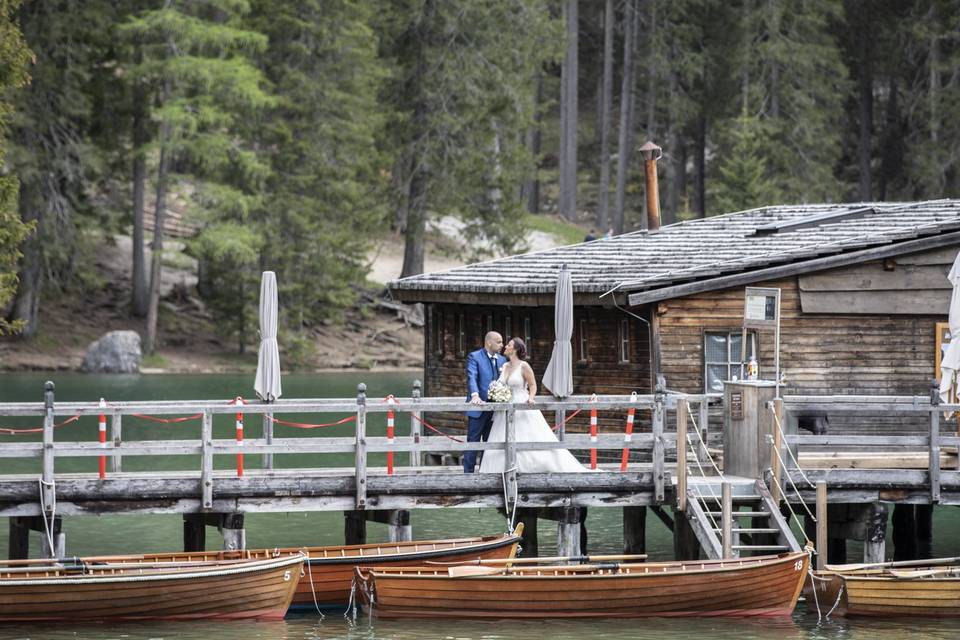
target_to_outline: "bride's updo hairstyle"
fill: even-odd
[[[512,341],[514,346],[515,352],[519,360],[524,361],[526,360],[527,353],[527,349],[525,344],[523,340],[518,337],[513,337],[507,342]]]

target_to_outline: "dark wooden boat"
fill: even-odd
[[[261,549],[237,551],[214,551],[90,557],[84,561],[165,561],[189,562],[269,558],[304,553],[309,557],[294,595],[292,606],[296,609],[347,607],[350,596],[354,570],[356,566],[377,567],[404,566],[431,561],[460,562],[477,559],[502,559],[515,557],[523,528],[518,528],[513,534],[440,540],[410,541],[359,545]]]
[[[305,556],[288,556],[259,560],[187,562],[67,562],[47,561],[43,563],[15,561],[0,564],[0,621],[86,621],[158,619],[171,620],[218,619],[282,619],[290,605]]]
[[[873,565],[828,565],[827,571],[815,572],[812,586],[808,584],[804,592],[808,609],[819,608],[823,614],[833,609],[832,615],[884,617],[917,616],[960,617],[960,557],[916,561],[885,563]]]
[[[807,573],[809,557],[806,553],[787,554],[729,560],[623,564],[605,563],[583,565],[504,567],[440,567],[434,566],[379,569],[357,568],[358,592],[365,611],[377,616],[395,618],[512,618],[695,616],[789,616],[794,608]]]

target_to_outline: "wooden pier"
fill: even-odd
[[[63,553],[62,533],[58,539],[59,518],[110,513],[184,514],[185,548],[202,546],[205,526],[212,525],[223,531],[225,548],[243,547],[243,514],[255,512],[344,511],[347,542],[362,541],[366,520],[387,522],[395,539],[410,538],[410,508],[494,507],[535,526],[537,517],[558,521],[561,544],[569,553],[579,553],[583,508],[624,508],[624,545],[633,553],[642,548],[647,507],[673,529],[679,557],[711,552],[708,541],[712,534],[723,555],[762,549],[761,533],[792,537],[779,511],[817,503],[817,484],[825,485],[829,505],[863,505],[855,519],[863,526],[834,531],[833,538],[878,537],[877,529],[858,534],[888,504],[960,504],[960,471],[942,466],[944,453],[960,445],[955,428],[941,434],[942,412],[960,407],[939,405],[929,397],[785,397],[759,406],[777,415],[777,437],[761,443],[769,451],[756,477],[722,476],[712,451],[723,433],[716,411],[722,401],[718,396],[665,393],[628,396],[573,397],[563,400],[546,399],[528,407],[559,416],[592,409],[625,418],[631,408],[650,430],[626,437],[623,430],[591,436],[567,431],[561,443],[515,442],[513,427],[514,412],[527,409],[514,405],[484,405],[482,409],[507,413],[506,443],[468,443],[443,435],[425,435],[423,417],[426,412],[461,412],[471,408],[460,398],[420,398],[417,389],[408,397],[369,400],[362,384],[356,398],[287,400],[238,406],[231,401],[117,402],[104,407],[96,403],[55,403],[53,385],[48,382],[44,402],[0,404],[0,417],[35,417],[43,423],[42,440],[2,442],[0,458],[40,459],[42,472],[0,475],[0,516],[10,517],[10,555],[26,556],[26,531],[52,526],[57,549],[42,549],[45,554]],[[790,413],[812,410],[835,412],[865,411],[928,417],[929,433],[898,435],[797,435]],[[630,452],[627,468],[611,462],[590,473],[532,474],[516,472],[516,452],[561,447],[582,451]],[[853,448],[862,456],[909,449],[926,454],[928,468],[797,468],[793,462],[814,451],[833,453]],[[192,416],[200,422],[200,438],[124,440],[122,425],[136,416]],[[277,437],[272,429],[276,415],[301,420],[304,414],[322,414],[354,424],[353,437]],[[425,466],[426,455],[498,448],[504,450],[508,471],[502,474],[464,474],[459,466]],[[764,512],[773,525],[739,528],[740,543],[722,535],[736,515],[733,503],[761,500],[769,487],[774,507]],[[106,442],[69,440],[55,421],[105,414],[110,425]],[[173,471],[132,471],[122,468],[124,457],[156,457],[194,455],[196,468]],[[409,431],[391,438],[367,433],[368,416],[389,412],[409,416]],[[246,439],[214,438],[213,416],[241,411],[248,425]],[[102,457],[110,461],[101,480],[92,459],[89,472],[57,470],[57,459]],[[288,454],[317,456],[315,467],[282,469],[275,463]],[[370,464],[368,455],[390,453],[397,459],[394,472]],[[262,456],[263,468],[239,470],[231,463],[238,456]],[[716,519],[703,501],[690,498],[717,495]],[[725,510],[720,497],[724,483],[736,486]],[[341,466],[321,466],[339,453]],[[344,454],[353,457],[351,466],[341,464]],[[724,451],[728,468],[735,452]]]

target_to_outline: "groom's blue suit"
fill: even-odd
[[[467,391],[467,401],[469,402],[473,393],[477,393],[482,401],[486,401],[489,386],[492,381],[499,378],[501,368],[506,362],[506,358],[498,354],[492,357],[482,348],[469,354],[466,363]],[[473,411],[468,411],[468,442],[486,441],[489,436],[492,425],[493,412]],[[472,473],[475,467],[477,451],[465,451],[463,458],[464,473]]]

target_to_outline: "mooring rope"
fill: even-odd
[[[56,498],[55,481],[53,478],[49,483],[39,477],[39,493],[42,519],[44,524],[45,534],[48,544],[48,548],[52,558],[57,558],[57,552],[54,537],[51,526],[55,526],[56,518],[55,512],[56,508]],[[50,508],[50,523],[48,523],[46,506],[44,498],[44,486],[49,486],[51,489],[51,494],[53,498]]]
[[[788,445],[787,450],[804,479],[811,488],[815,488],[815,484],[807,477],[798,460]],[[776,426],[780,434],[781,440],[782,442],[786,443],[787,439],[782,427],[780,420],[773,406],[769,404],[769,409],[773,414]],[[782,459],[781,460],[781,465],[786,468]]]
[[[510,507],[510,503],[508,499],[508,495],[506,474],[512,472],[517,472],[519,467],[515,466],[508,469],[504,469],[501,473],[501,477],[504,495],[504,506],[507,519],[507,531],[511,533],[514,529],[515,514],[517,506],[518,490],[516,482],[514,486],[514,496],[512,510]]]
[[[325,615],[322,612],[319,606],[315,590],[315,587],[312,574],[312,567],[310,561],[310,557],[309,552],[305,549],[300,550],[306,557],[304,561],[307,567],[307,574],[310,584],[313,601],[315,609],[321,620],[325,619]]]

